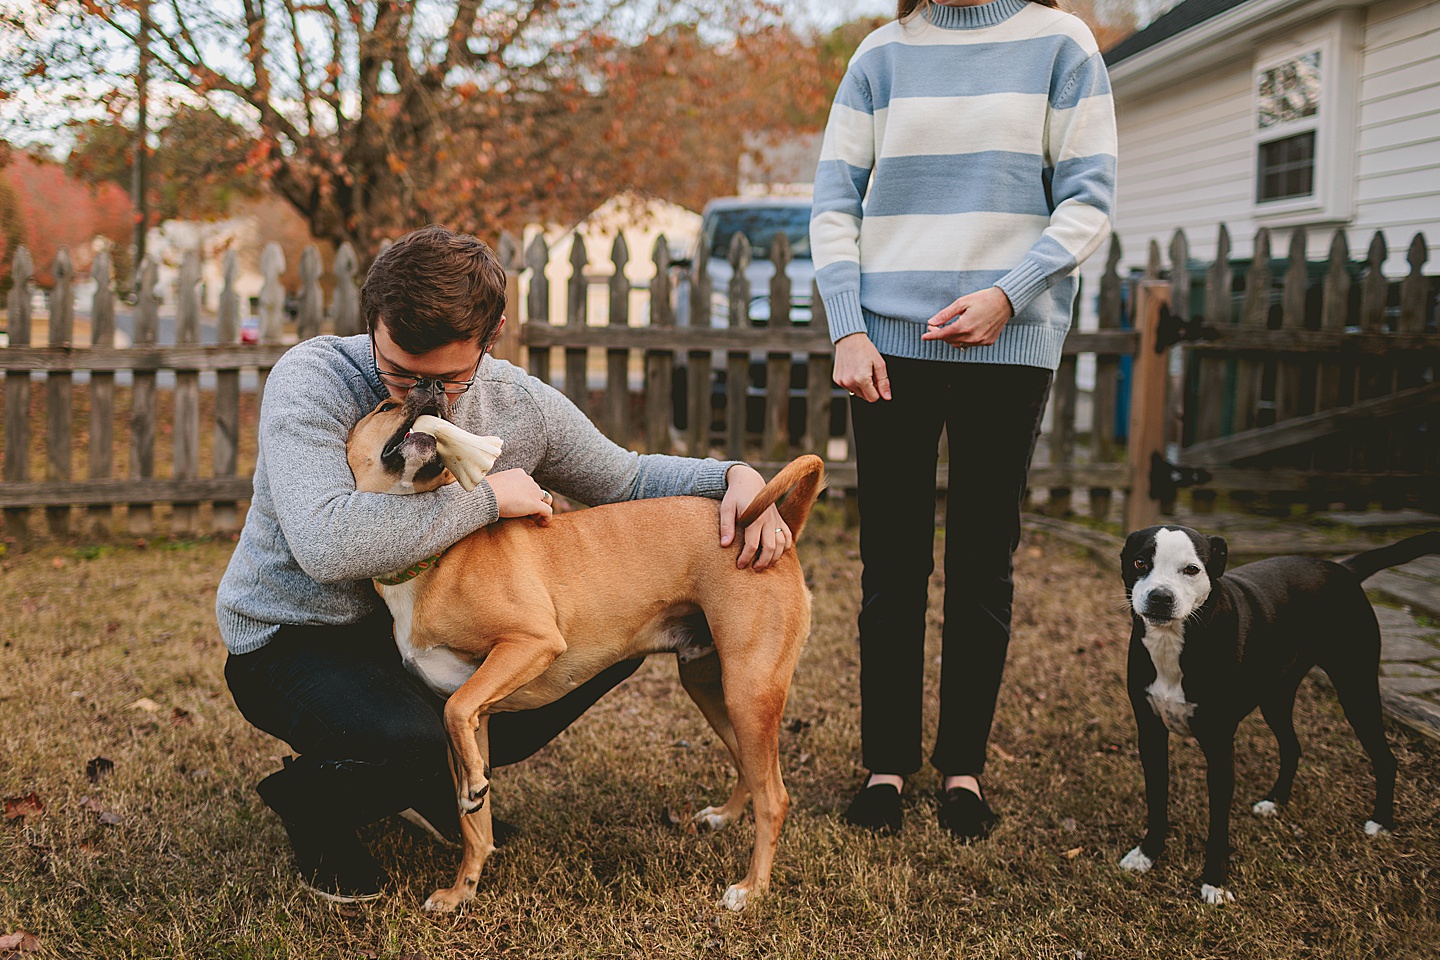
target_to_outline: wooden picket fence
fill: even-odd
[[[1351,262],[1340,232],[1327,265],[1305,264],[1303,237],[1292,237],[1290,266],[1277,274],[1269,255],[1269,231],[1259,231],[1249,268],[1236,272],[1222,226],[1217,260],[1206,266],[1190,262],[1184,233],[1176,233],[1168,268],[1154,244],[1144,273],[1121,276],[1121,242],[1112,239],[1096,299],[1098,329],[1069,334],[1030,484],[1048,514],[1067,515],[1085,500],[1091,517],[1133,526],[1159,515],[1188,484],[1199,507],[1219,496],[1297,498],[1317,508],[1331,503],[1406,502],[1438,509],[1435,380],[1440,344],[1435,325],[1440,279],[1423,276],[1424,238],[1411,244],[1410,273],[1397,284],[1384,278],[1385,240],[1378,235],[1363,262]],[[291,339],[359,333],[357,257],[347,245],[336,255],[331,303],[323,303],[320,256],[312,247],[302,257],[298,318],[287,328],[280,248],[273,245],[263,254],[258,344],[240,344],[234,254],[227,259],[214,343],[200,343],[199,256],[188,254],[181,265],[174,343],[159,344],[154,262],[145,264],[130,347],[114,347],[116,303],[105,258],[97,260],[88,346],[74,344],[74,272],[64,250],[55,264],[46,346],[31,345],[29,254],[16,252],[8,317],[9,344],[0,350],[6,410],[0,504],[10,536],[27,534],[33,508],[44,508],[52,535],[71,534],[74,507],[94,528],[117,529],[116,507],[124,506],[124,528],[141,537],[155,530],[154,505],[170,504],[170,533],[198,532],[204,503],[210,529],[234,530],[251,481],[239,468],[241,371],[254,371],[258,388]],[[791,310],[785,238],[776,240],[768,322],[751,321],[745,266],[752,255],[742,235],[729,249],[728,326],[710,326],[712,284],[704,248],[687,267],[692,324],[677,327],[670,248],[662,235],[654,245],[652,280],[631,283],[625,239],[616,239],[608,263],[591,264],[580,236],[571,241],[563,325],[550,323],[549,246],[540,236],[525,249],[507,234],[496,247],[509,277],[507,328],[495,353],[562,389],[618,443],[641,450],[745,458],[768,472],[801,451],[825,455],[835,490],[854,487],[847,398],[831,382],[832,345],[818,294],[807,319]],[[44,480],[30,474],[32,374],[44,374]],[[206,470],[200,462],[200,374],[214,374],[213,458]],[[124,417],[130,438],[128,477],[114,477],[116,417]],[[89,429],[72,424],[74,378],[88,375]],[[156,376],[174,371],[173,418],[160,422]],[[170,476],[156,476],[156,438],[169,430],[173,445]],[[1083,399],[1077,375],[1082,355],[1093,355],[1094,385]],[[115,376],[125,370],[132,377],[128,410],[117,410]],[[78,433],[86,436],[87,476],[73,478]],[[592,288],[605,287],[608,307],[600,317],[590,308]],[[1173,350],[1185,351],[1180,378],[1168,373]],[[1128,397],[1131,409],[1117,431],[1117,409]]]

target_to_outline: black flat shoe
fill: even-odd
[[[998,821],[998,817],[985,800],[970,790],[963,787],[954,787],[941,793],[937,817],[940,825],[958,840],[966,842],[987,837]]]
[[[850,824],[884,834],[893,834],[900,831],[903,819],[900,792],[895,786],[887,783],[861,787],[844,813],[844,819]]]

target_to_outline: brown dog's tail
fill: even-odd
[[[1373,550],[1339,561],[1340,565],[1347,568],[1363,581],[1380,570],[1406,563],[1426,555],[1440,553],[1440,530],[1417,535],[1390,546]]]
[[[824,484],[824,462],[819,456],[808,454],[797,458],[785,466],[760,492],[737,520],[737,529],[743,529],[756,520],[760,514],[790,491],[778,509],[797,542],[810,512]]]

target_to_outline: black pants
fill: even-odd
[[[385,609],[360,624],[341,627],[284,626],[264,648],[227,658],[226,680],[241,714],[256,727],[288,743],[300,756],[283,771],[285,795],[310,798],[324,807],[328,820],[358,827],[410,807],[449,822],[435,824],[443,829],[454,826],[458,817],[447,759],[448,736],[442,721],[444,702],[404,669],[393,638],[391,617]],[[499,766],[523,760],[549,742],[606,692],[638,668],[640,659],[619,662],[555,703],[531,711],[495,714],[490,719],[491,765]]]
[[[857,397],[851,403],[857,456],[863,604],[858,618],[861,659],[862,735],[863,764],[870,772],[908,775],[920,769],[927,584],[933,570],[937,458],[942,426],[948,431],[949,455],[944,572],[945,584],[939,726],[931,763],[946,775],[978,775],[983,771],[987,743],[1008,648],[1013,593],[1012,558],[1020,537],[1019,513],[1029,467],[1052,378],[1049,370],[1022,366],[885,358],[894,399],[869,403]]]

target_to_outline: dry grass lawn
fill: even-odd
[[[496,812],[524,831],[487,866],[478,900],[459,917],[431,917],[418,908],[435,886],[451,877],[455,856],[390,820],[367,833],[399,885],[388,898],[363,908],[334,908],[310,899],[287,868],[284,833],[251,789],[287,749],[244,723],[228,697],[211,605],[232,545],[228,540],[42,546],[0,558],[0,796],[37,798],[44,811],[17,799],[0,823],[0,934],[33,933],[40,957],[129,958],[764,957],[1287,958],[1435,957],[1440,950],[1440,748],[1394,727],[1389,733],[1400,762],[1397,834],[1372,841],[1361,832],[1373,786],[1367,762],[1329,690],[1307,682],[1295,713],[1305,751],[1291,808],[1279,820],[1259,821],[1246,812],[1272,780],[1277,750],[1257,717],[1242,727],[1234,824],[1233,906],[1217,910],[1197,902],[1205,816],[1202,757],[1192,743],[1172,747],[1174,832],[1167,856],[1147,877],[1124,875],[1115,863],[1137,840],[1143,820],[1141,777],[1123,679],[1127,622],[1116,577],[1058,543],[1032,539],[1020,548],[1014,642],[995,731],[987,787],[1004,820],[991,841],[967,848],[947,841],[933,821],[933,770],[914,779],[903,835],[882,840],[848,829],[838,817],[858,777],[857,657],[853,635],[859,571],[854,534],[828,515],[812,526],[801,549],[815,588],[815,628],[795,679],[781,750],[792,803],[770,896],[739,916],[716,911],[719,894],[743,872],[752,834],[749,822],[716,837],[685,830],[687,814],[725,795],[731,775],[721,747],[675,681],[673,665],[658,657],[532,761],[496,773]],[[86,765],[103,756],[114,770],[92,783]]]

